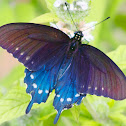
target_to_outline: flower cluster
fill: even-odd
[[[84,36],[82,39],[82,41],[87,40],[89,42],[93,40],[94,38],[92,34],[91,33],[92,29],[93,31],[95,27],[93,26],[98,22],[94,22],[86,23],[83,21],[81,22],[77,25],[79,31],[83,31],[82,32]],[[61,21],[57,22],[55,25],[54,23],[50,23],[50,25],[58,29],[59,29],[68,35],[69,35],[69,36],[71,39],[74,35],[74,31],[70,29],[72,28],[69,28],[72,26],[69,24],[67,24]]]
[[[94,27],[97,22],[92,21],[94,22],[87,23],[84,21],[84,17],[87,16],[89,8],[90,8],[89,5],[90,0],[81,0],[73,1],[73,3],[67,3],[68,6],[66,7],[65,2],[64,0],[56,0],[54,3],[54,7],[58,9],[57,12],[57,16],[58,14],[60,18],[63,19],[63,20],[56,23],[57,24],[51,23],[50,22],[51,26],[52,26],[61,30],[67,34],[71,37],[75,36],[74,35],[74,32],[78,30],[78,31],[82,31],[84,36],[82,40],[83,41],[85,40],[89,42],[93,40],[94,38],[91,33],[92,29],[93,31],[95,27]],[[76,28],[73,23],[67,10],[67,7],[68,7],[70,13],[73,18],[74,22],[76,23],[77,29]]]
[[[77,11],[82,10],[83,11],[88,10],[88,2],[87,2],[83,0],[79,1],[75,1],[71,4],[67,4],[69,5],[69,10],[72,11]],[[56,0],[54,4],[54,7],[59,7],[63,6],[63,9],[66,10],[67,10],[67,9],[64,3],[64,0]]]

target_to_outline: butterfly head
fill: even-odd
[[[78,31],[74,33],[74,39],[78,40],[76,41],[81,41],[82,37],[84,36],[82,32],[83,31]]]
[[[71,52],[69,53],[73,52],[72,53],[77,51],[78,50],[78,46],[81,44],[81,40],[83,36],[83,33],[80,31],[78,31],[73,34],[75,34],[73,38],[71,38],[71,40],[69,44],[70,44],[68,48],[68,50]]]

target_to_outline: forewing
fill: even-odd
[[[96,48],[89,45],[82,45],[79,49],[76,56],[76,67],[77,71],[76,76],[76,82],[77,80],[76,86],[78,93],[85,94],[85,93],[94,94],[100,96],[102,95],[106,97],[109,97],[116,100],[120,100],[126,98],[126,92],[125,94],[126,88],[126,78],[125,76],[118,66],[107,56],[102,52]]]
[[[57,59],[61,57],[63,52],[65,51],[69,40],[70,40],[68,36],[66,34],[59,30],[48,26],[36,24],[28,23],[14,23],[12,24],[8,24],[1,27],[0,28],[0,46],[5,49],[21,62],[29,69],[33,71],[35,71],[41,69],[45,63],[49,62],[53,59],[55,58]],[[56,64],[57,60],[56,60],[51,64],[50,63],[49,67],[54,66],[52,65]]]

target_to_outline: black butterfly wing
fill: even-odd
[[[79,49],[76,56],[76,67],[77,71],[76,76],[76,88],[78,93],[85,94],[89,93],[90,94],[94,94],[100,96],[102,95],[106,97],[109,97],[116,100],[120,100],[126,98],[126,92],[125,94],[126,88],[126,78],[125,76],[118,66],[107,56],[102,52],[96,48],[89,45],[82,45]]]
[[[8,52],[13,54],[13,56],[19,60],[21,62],[29,69],[33,71],[36,71],[42,68],[47,63],[46,68],[50,67],[57,63],[59,58],[62,57],[63,53],[64,52],[65,52],[67,44],[70,39],[66,34],[59,30],[48,26],[38,24],[26,23],[15,23],[11,24],[8,24],[1,27],[0,28],[0,46],[5,49],[7,49]]]

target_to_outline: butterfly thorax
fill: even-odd
[[[81,40],[83,36],[82,32],[80,31],[78,31],[73,34],[75,34],[73,38],[70,39],[67,50],[62,63],[61,64],[60,69],[58,73],[58,77],[57,75],[58,79],[60,79],[62,77],[69,68],[71,65],[71,61],[72,63],[73,58],[78,50],[78,49],[81,44]]]
[[[75,34],[73,38],[71,38],[67,49],[67,53],[68,57],[75,56],[73,55],[77,52],[78,48],[81,44],[81,40],[83,36],[82,32],[80,31],[78,31],[73,34]]]
[[[82,32],[83,31],[78,31],[74,33],[74,37],[71,39],[77,40],[75,41],[81,42],[82,37],[84,36]]]

